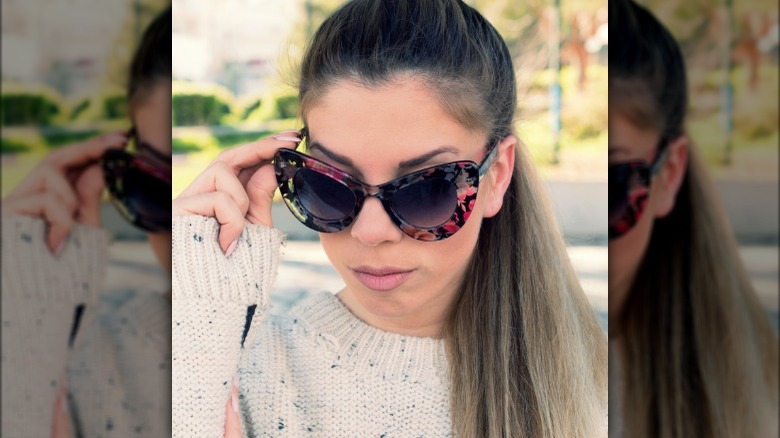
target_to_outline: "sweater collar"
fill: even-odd
[[[322,292],[307,298],[290,311],[289,315],[296,324],[300,321],[305,321],[318,342],[325,342],[337,354],[333,366],[353,366],[367,372],[379,375],[385,380],[394,381],[429,382],[437,386],[449,380],[444,341],[439,339],[411,336],[388,332],[369,325],[355,316],[336,296],[328,292]]]

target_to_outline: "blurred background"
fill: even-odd
[[[559,223],[571,245],[569,250],[588,294],[606,326],[607,294],[606,212],[607,206],[607,63],[608,45],[606,0],[555,1],[467,0],[497,28],[507,43],[514,60],[519,86],[516,132],[530,150],[543,175],[557,211]],[[296,66],[309,39],[322,21],[344,1],[338,0],[226,0],[218,3],[193,0],[173,0],[173,197],[189,184],[223,148],[252,141],[276,131],[302,127],[297,115]],[[314,232],[299,224],[280,201],[274,208],[274,225],[289,237],[274,297],[275,311],[284,312],[292,302],[318,288],[338,292],[343,284],[328,262]]]
[[[1,155],[2,177],[0,186],[3,196],[21,181],[43,156],[56,148],[82,141],[113,130],[130,128],[127,112],[126,91],[127,73],[132,55],[146,26],[170,2],[165,0],[80,0],[76,1],[54,0],[38,1],[2,0],[2,58],[0,100],[2,135]],[[116,231],[119,238],[145,239],[145,235],[116,215],[112,206],[106,204],[106,225]]]
[[[780,116],[778,112],[779,98],[780,35],[778,2],[765,0],[701,0],[693,1],[671,0],[646,0],[638,2],[652,11],[677,39],[685,56],[689,87],[688,131],[693,142],[705,158],[740,246],[742,255],[761,299],[772,315],[775,328],[779,327],[778,238],[780,188],[778,184],[778,166],[780,162],[780,139],[778,135]]]
[[[0,151],[0,187],[3,197],[20,182],[46,154],[53,150],[118,129],[129,129],[130,123],[127,113],[126,84],[130,61],[143,32],[154,17],[171,3],[166,0],[2,0],[2,53],[0,95],[1,146]],[[167,291],[170,287],[170,279],[158,264],[146,240],[146,234],[128,223],[106,198],[101,210],[103,224],[116,240],[110,247],[110,263],[106,281],[107,291],[134,288]]]

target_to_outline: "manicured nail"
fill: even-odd
[[[64,249],[65,245],[65,241],[64,240],[58,244],[54,251],[54,255],[56,256],[60,256]]]
[[[225,256],[228,257],[232,254],[236,247],[238,239],[236,239],[230,244],[225,253]]]
[[[233,409],[235,413],[238,413],[238,403],[237,396],[232,391],[230,396],[231,398],[231,404]]]
[[[233,383],[234,387],[238,388],[239,382],[239,378],[238,373],[236,373],[233,378]]]
[[[110,142],[124,142],[128,139],[127,138],[126,136],[116,135],[109,135],[106,139]]]
[[[301,142],[301,139],[296,137],[288,136],[276,136],[272,138],[282,141],[287,141],[296,142]]]
[[[300,135],[300,131],[298,130],[284,130],[286,131],[282,131],[277,135],[281,135],[290,134],[293,136],[298,136]]]

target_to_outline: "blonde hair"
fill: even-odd
[[[671,214],[654,222],[652,234],[619,321],[621,337],[617,341],[623,377],[622,388],[623,422],[632,437],[729,437],[764,436],[777,429],[778,385],[778,340],[756,295],[738,253],[737,245],[696,148],[690,144],[686,172]],[[662,139],[669,140],[683,135],[688,96],[684,61],[673,37],[647,10],[629,0],[610,1],[610,22],[616,23],[615,32],[622,37],[610,50],[610,106],[639,126],[644,123],[659,131]],[[631,96],[623,90],[636,90]],[[764,434],[756,433],[763,426]]]
[[[451,415],[454,434],[467,437],[505,436],[522,437],[591,437],[606,424],[607,370],[606,335],[601,329],[575,275],[544,190],[525,149],[518,146],[515,170],[499,214],[482,222],[479,239],[445,328],[444,338],[451,371]],[[317,30],[305,55],[300,70],[299,96],[302,114],[335,83],[346,79],[368,87],[378,87],[400,78],[416,77],[435,90],[443,108],[463,126],[486,133],[491,142],[511,135],[518,94],[509,50],[497,31],[478,12],[459,0],[352,0],[333,13]]]
[[[623,396],[625,429],[637,437],[733,437],[756,436],[756,428],[765,427],[771,431],[778,404],[778,340],[754,291],[710,181],[695,149],[690,147],[688,168],[673,211],[667,218],[656,220],[650,243],[636,277],[621,320],[620,352],[624,377]]]
[[[569,259],[564,242],[557,228],[552,211],[531,159],[524,147],[519,147],[514,173],[501,210],[496,216],[483,222],[478,243],[446,330],[446,340],[451,366],[453,418],[455,430],[462,436],[575,437],[595,436],[606,425],[607,363],[606,336],[598,324],[593,310],[582,290]]]

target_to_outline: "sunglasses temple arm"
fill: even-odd
[[[659,154],[650,167],[650,175],[654,175],[658,172],[668,153],[669,148],[668,146],[663,148]]]
[[[498,151],[498,145],[495,145],[490,151],[486,157],[480,165],[478,170],[478,174],[480,178],[486,173],[489,168],[492,161],[496,155]]]

